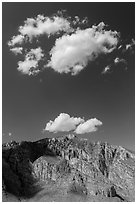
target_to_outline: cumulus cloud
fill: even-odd
[[[50,132],[55,132],[55,133],[60,131],[61,132],[67,132],[73,130],[75,130],[76,126],[82,122],[84,122],[84,120],[83,119],[79,117],[80,118],[75,117],[71,117],[67,114],[66,113],[62,113],[53,121],[49,121],[46,126],[45,130],[49,131]]]
[[[95,118],[91,118],[93,119],[90,119],[83,123],[77,126],[76,130],[75,131],[76,134],[83,134],[97,131],[98,127],[97,129],[97,126],[101,126],[103,123],[97,119]]]
[[[97,131],[97,126],[103,125],[102,124],[102,122],[95,118],[90,119],[86,121],[82,118],[78,117],[72,117],[69,115],[65,113],[61,113],[54,121],[49,121],[46,125],[45,131],[54,132],[54,133],[61,132],[66,132],[73,131],[77,134],[82,134]]]
[[[112,30],[106,31],[105,28],[105,24],[102,22],[96,26],[92,26],[92,28],[88,28],[83,30],[78,30],[74,33],[70,35],[65,35],[61,37],[56,40],[55,45],[51,50],[50,52],[51,58],[47,66],[49,66],[57,72],[62,73],[67,73],[71,72],[73,76],[74,75],[78,73],[87,66],[88,62],[91,61],[95,60],[98,56],[100,54],[106,54],[111,52],[116,48],[118,41],[118,33],[115,31],[110,31]]]
[[[18,64],[18,68],[16,68],[24,74],[29,74],[27,75],[36,74],[40,72],[40,71],[38,66],[39,62],[44,56],[44,55],[41,48],[39,47],[35,49],[31,49],[26,55],[24,61],[19,61]]]
[[[70,22],[66,19],[62,17],[56,16],[51,17],[53,18],[46,17],[42,15],[39,15],[35,18],[27,18],[27,19],[24,23],[24,25],[19,27],[19,32],[24,36],[28,36],[30,40],[34,37],[36,37],[44,34],[51,35],[56,33],[60,31],[70,32],[69,31],[71,30],[70,26]]]

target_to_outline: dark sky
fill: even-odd
[[[95,62],[89,63],[87,67],[76,76],[72,76],[69,74],[59,74],[50,69],[47,69],[36,76],[32,76],[22,75],[17,69],[17,58],[9,50],[7,43],[13,35],[17,34],[17,29],[27,17],[36,17],[38,14],[51,15],[59,10],[65,9],[70,17],[71,16],[88,17],[90,24],[97,24],[102,21],[109,25],[112,30],[118,30],[121,34],[121,40],[129,42],[134,36],[135,12],[134,3],[32,3],[3,3],[3,26],[3,34],[2,39],[3,45],[2,66],[2,86],[3,92],[2,96],[3,116],[3,142],[14,140],[20,141],[25,140],[37,140],[46,137],[50,137],[54,135],[48,132],[42,133],[42,129],[45,128],[46,123],[50,120],[54,120],[60,113],[67,113],[72,116],[88,118],[96,117],[104,123],[97,132],[87,134],[83,135],[93,141],[106,141],[112,144],[121,145],[130,149],[134,150],[135,146],[135,120],[134,116],[135,110],[134,92],[135,78],[135,70],[134,55],[127,55],[125,56],[128,63],[128,69],[126,70],[120,65],[116,67],[114,71],[110,74],[102,75],[101,71],[105,65],[105,60],[99,59],[100,63]],[[63,135],[65,133],[58,133],[53,136]],[[12,136],[8,134],[12,132]]]

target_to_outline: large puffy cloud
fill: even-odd
[[[50,132],[67,132],[73,130],[75,130],[77,125],[84,121],[83,119],[79,117],[80,118],[75,117],[71,117],[67,114],[66,113],[62,113],[53,121],[49,121],[46,126],[45,130],[49,131]]]
[[[84,30],[78,30],[74,33],[70,35],[65,35],[61,37],[56,40],[55,45],[51,50],[50,52],[51,58],[48,64],[48,65],[56,71],[60,73],[66,73],[70,72],[74,75],[78,73],[87,66],[88,62],[91,61],[95,60],[95,59],[98,55],[102,53],[106,54],[111,52],[116,48],[118,41],[118,33],[115,31],[110,31],[112,30],[107,31],[103,28],[105,28],[105,24],[102,22],[96,26],[92,26],[92,28],[88,28]]]
[[[78,117],[72,117],[69,115],[65,113],[61,113],[54,121],[50,121],[46,124],[45,131],[54,132],[54,133],[61,132],[66,132],[73,131],[77,134],[81,134],[88,133],[92,132],[97,131],[97,126],[103,125],[102,124],[102,122],[95,118],[92,118],[86,121],[82,118]]]
[[[18,64],[18,70],[22,72],[24,74],[28,74],[28,75],[40,73],[38,72],[40,71],[38,65],[39,65],[39,61],[42,60],[43,56],[44,58],[44,55],[41,48],[39,47],[35,49],[32,49],[26,54],[25,59],[24,61],[19,61]]]
[[[83,123],[78,125],[75,131],[76,134],[83,134],[97,131],[97,126],[101,126],[103,123],[97,119],[95,118],[91,118],[93,119],[90,119]]]

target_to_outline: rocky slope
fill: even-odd
[[[73,135],[70,135],[59,138],[47,138],[34,142],[22,142],[20,143],[14,142],[3,144],[3,163],[2,167],[3,169],[2,173],[3,177],[3,201],[9,201],[9,195],[15,198],[12,200],[31,201],[83,201],[135,201],[135,155],[131,152],[121,147],[109,145],[108,143],[96,142],[91,143],[84,139],[80,139]]]

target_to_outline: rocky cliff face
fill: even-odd
[[[84,139],[80,139],[73,135],[69,135],[59,138],[47,138],[34,142],[23,142],[19,143],[13,142],[3,145],[3,188],[5,193],[9,192],[15,195],[20,199],[23,197],[27,198],[32,197],[44,189],[45,192],[49,192],[49,189],[59,189],[64,197],[72,194],[74,195],[78,194],[86,199],[86,201],[99,201],[99,197],[110,198],[115,198],[119,201],[134,201],[135,197],[135,159],[134,154],[124,148],[110,145],[107,143],[98,142],[90,143]],[[49,201],[48,196],[45,201]]]

